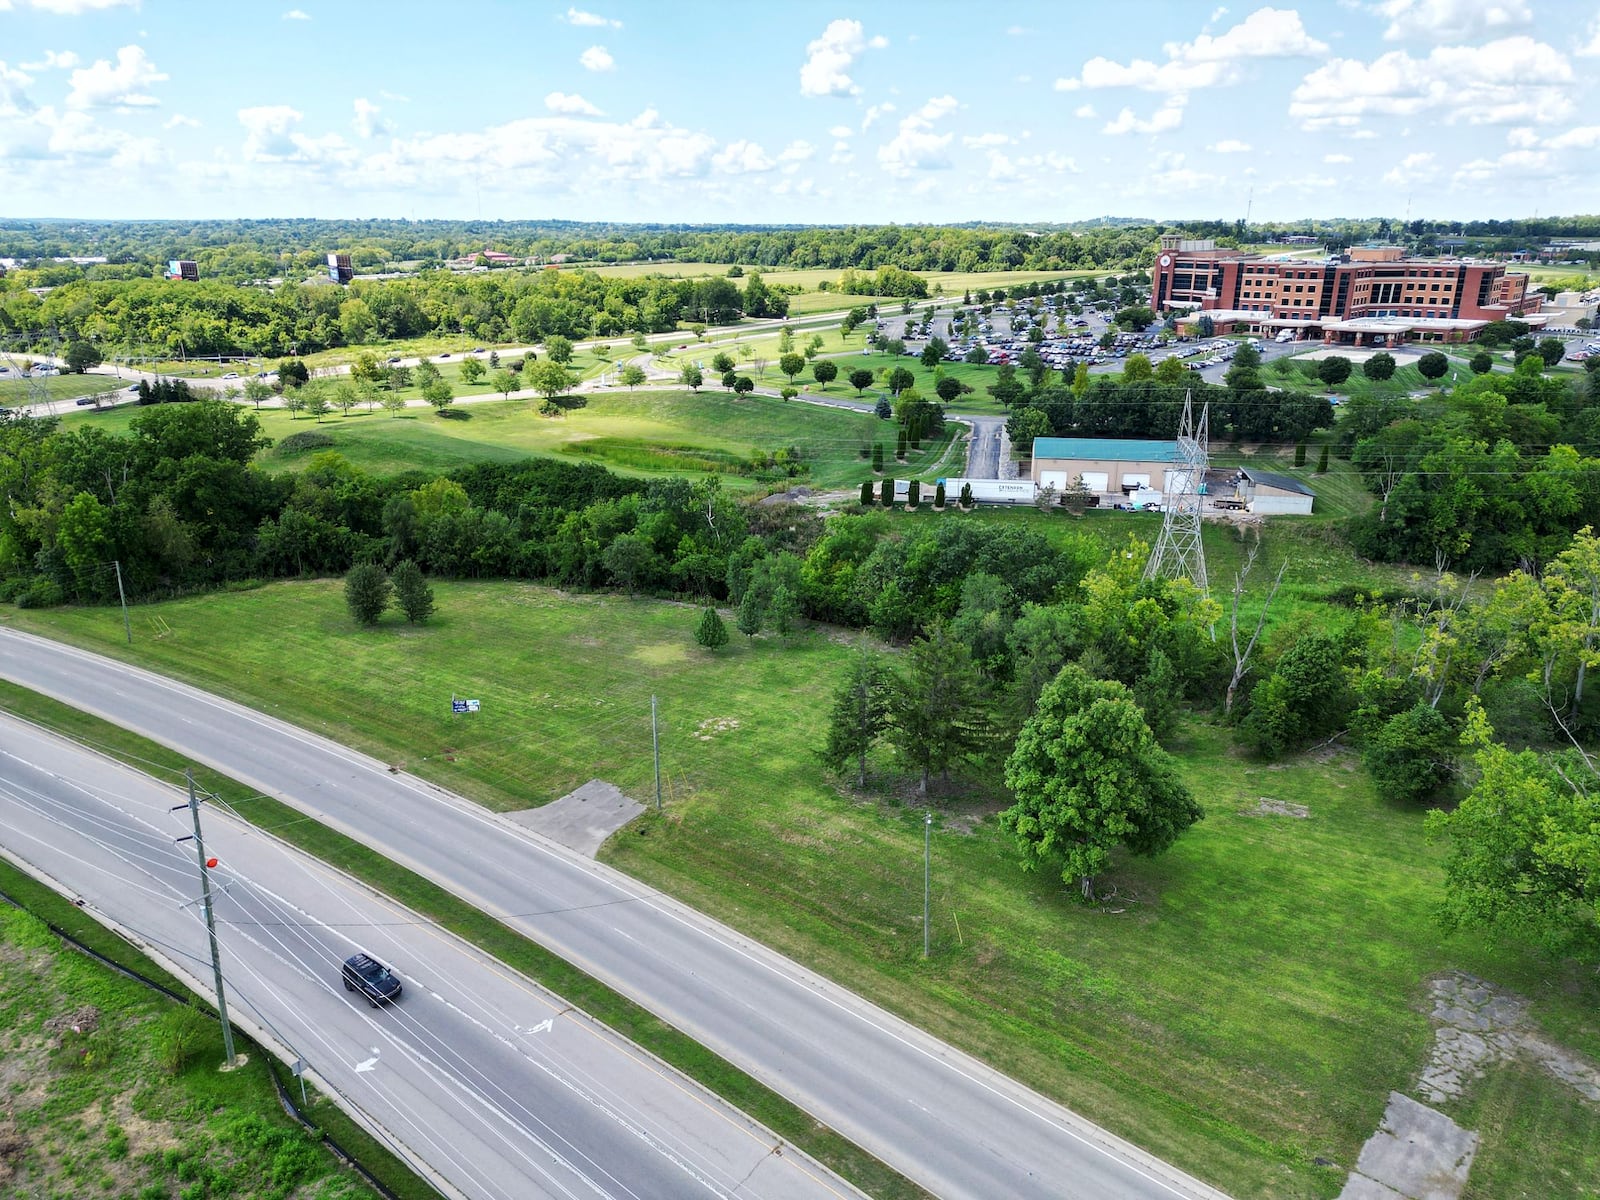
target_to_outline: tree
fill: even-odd
[[[1123,383],[1137,383],[1151,379],[1154,373],[1152,365],[1147,355],[1136,353],[1128,356],[1124,361],[1121,377]]]
[[[806,360],[802,354],[791,352],[780,355],[779,364],[780,371],[788,377],[792,383],[793,379],[805,368]]]
[[[394,601],[409,623],[417,624],[424,623],[435,611],[433,590],[420,569],[413,561],[406,559],[397,564],[390,575],[394,590]]]
[[[258,412],[262,403],[273,395],[272,389],[265,381],[255,378],[245,380],[243,391],[245,399],[253,404]]]
[[[941,510],[945,507],[946,501],[946,489],[945,482],[941,479],[936,483],[934,504],[936,508]]]
[[[728,635],[726,627],[714,607],[707,607],[703,612],[695,630],[695,639],[698,644],[710,651],[728,643]]]
[[[725,388],[731,391],[733,390],[738,379],[737,370],[730,369],[722,374],[720,381]]]
[[[861,485],[859,502],[862,507],[870,507],[874,501],[873,484],[871,480],[864,480]]]
[[[103,359],[99,351],[92,343],[80,339],[69,342],[63,356],[69,372],[79,374],[85,373],[89,368],[100,365]]]
[[[649,539],[638,533],[623,533],[613,538],[601,555],[602,565],[614,583],[623,586],[627,595],[631,598],[639,584],[653,576],[660,567],[660,558]]]
[[[735,394],[741,396],[746,395],[754,390],[754,381],[747,376],[738,376],[734,383],[733,388]]]
[[[1485,375],[1491,373],[1493,366],[1493,358],[1488,350],[1480,349],[1472,355],[1469,361],[1469,367],[1474,375]]]
[[[880,502],[884,508],[892,508],[894,491],[894,480],[886,478],[881,481],[880,488]]]
[[[545,339],[545,356],[549,361],[562,366],[570,363],[573,355],[573,346],[571,340],[559,335],[554,335]]]
[[[279,382],[283,387],[296,389],[305,385],[309,380],[309,371],[303,362],[297,359],[288,359],[279,363],[277,370],[277,375]]]
[[[1337,355],[1332,355],[1321,360],[1317,367],[1317,374],[1320,381],[1330,388],[1334,387],[1346,381],[1352,372],[1352,365],[1350,359]]]
[[[737,609],[736,628],[748,638],[752,638],[761,630],[764,614],[763,598],[758,588],[747,587]]]
[[[370,563],[357,563],[345,576],[345,598],[351,615],[359,624],[371,626],[376,624],[389,603],[392,586],[390,579],[379,565]]]
[[[474,385],[483,379],[487,372],[487,368],[481,360],[474,358],[467,358],[462,361],[459,370],[460,376],[463,382],[469,385]]]
[[[1485,926],[1519,938],[1533,939],[1554,953],[1593,952],[1600,941],[1600,808],[1593,771],[1576,753],[1544,759],[1529,750],[1515,752],[1493,741],[1493,730],[1475,700],[1469,706],[1464,741],[1476,747],[1477,784],[1455,812],[1430,812],[1427,824],[1430,833],[1448,840],[1451,850],[1445,866],[1446,894],[1440,918],[1448,931],[1465,926]]]
[[[894,415],[894,409],[888,397],[880,394],[875,402],[873,411],[876,418],[883,420],[891,420]]]
[[[988,387],[989,394],[999,403],[1009,408],[1025,395],[1025,387],[1016,377],[1016,369],[1009,364],[1003,364],[998,369],[995,382]]]
[[[822,756],[825,763],[837,771],[853,759],[856,766],[856,787],[865,788],[867,755],[888,727],[890,720],[891,677],[881,657],[863,650],[852,662],[848,676],[835,694]]]
[[[681,368],[679,381],[696,393],[704,381],[702,372],[700,368],[691,363],[687,363]]]
[[[647,371],[636,365],[630,364],[622,368],[619,380],[632,391],[638,385],[645,382],[647,378]]]
[[[838,378],[838,367],[836,363],[826,359],[815,362],[812,366],[812,376],[825,392],[827,384]]]
[[[1537,352],[1547,366],[1553,367],[1559,364],[1565,356],[1566,350],[1565,344],[1558,338],[1549,337],[1539,340]]]
[[[952,376],[947,376],[938,380],[935,385],[935,392],[943,402],[950,403],[972,390],[969,386]]]
[[[881,443],[873,442],[871,460],[874,473],[881,474],[883,470],[883,448]]]
[[[1321,448],[1317,466],[1315,470],[1315,474],[1326,474],[1328,469],[1330,448],[1328,444],[1324,443]]]
[[[1458,735],[1450,720],[1425,701],[1419,701],[1413,707],[1388,719],[1367,739],[1362,751],[1362,761],[1372,778],[1380,797],[1389,802],[1414,804],[1429,800],[1443,790],[1454,776],[1454,749],[1459,743]]]
[[[849,373],[848,382],[860,395],[874,381],[874,374],[870,369],[859,368]]]
[[[453,392],[448,382],[441,378],[433,378],[424,383],[421,389],[422,398],[435,408],[441,414],[453,401]]]
[[[1005,780],[1015,797],[1015,804],[1001,814],[1001,826],[1016,837],[1025,869],[1059,863],[1062,882],[1076,882],[1085,901],[1094,899],[1094,877],[1105,870],[1114,848],[1122,846],[1141,856],[1163,852],[1205,814],[1179,778],[1173,759],[1159,745],[1126,687],[1115,680],[1096,680],[1076,664],[1067,666],[1042,692],[1033,715],[1025,722],[1005,766]]]
[[[313,391],[308,391],[305,401],[305,408],[319,423],[328,412],[330,407],[327,397],[320,389]]]
[[[382,395],[381,405],[394,417],[406,408],[407,402],[405,398],[397,393],[387,392]]]
[[[715,374],[724,375],[735,369],[736,364],[734,358],[726,352],[719,352],[711,359],[711,368]]]
[[[930,369],[938,366],[949,349],[948,343],[942,338],[935,336],[930,339],[921,351],[920,360],[923,366]]]
[[[799,614],[799,606],[797,597],[787,584],[779,584],[772,591],[767,608],[766,619],[776,633],[785,638],[793,631],[794,624]]]
[[[1362,364],[1362,373],[1366,378],[1376,381],[1386,381],[1392,377],[1396,369],[1396,364],[1392,355],[1386,352],[1379,352],[1368,357]]]
[[[517,389],[518,381],[515,375],[508,370],[496,369],[489,374],[488,383],[492,390],[501,394],[503,398],[508,398],[511,393]]]
[[[548,403],[553,403],[556,397],[570,390],[576,381],[558,361],[547,360],[526,368],[523,373],[523,383],[543,395]]]
[[[1417,370],[1425,379],[1436,381],[1443,377],[1449,369],[1449,360],[1442,352],[1434,351],[1423,355],[1416,363]]]
[[[888,390],[894,395],[898,395],[903,391],[914,386],[915,382],[915,376],[910,370],[904,367],[896,367],[889,374],[886,382]]]
[[[919,792],[926,796],[932,773],[948,774],[949,767],[981,751],[988,741],[982,679],[971,659],[970,652],[942,620],[937,622],[905,652],[906,672],[896,680],[889,736],[903,760],[919,769]]]

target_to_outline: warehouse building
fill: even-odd
[[[1309,515],[1313,512],[1314,493],[1304,482],[1287,475],[1248,468],[1237,471],[1236,494],[1243,502],[1247,512],[1259,515]]]
[[[1167,492],[1170,475],[1175,473],[1178,458],[1176,442],[1155,440],[1041,437],[1034,440],[1031,473],[1032,482],[1039,487],[1054,487],[1058,493],[1066,491],[1077,478],[1090,493],[1115,503],[1132,494],[1150,491]]]

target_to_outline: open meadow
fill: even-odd
[[[0,620],[139,662],[296,720],[502,811],[540,805],[597,776],[643,799],[650,793],[650,696],[660,698],[666,811],[644,816],[607,845],[608,860],[796,956],[1240,1197],[1334,1197],[1392,1090],[1409,1088],[1429,1056],[1426,981],[1441,971],[1464,969],[1528,996],[1536,1022],[1551,1039],[1600,1058],[1599,985],[1592,970],[1465,935],[1445,939],[1432,922],[1443,851],[1423,838],[1422,812],[1379,803],[1353,755],[1336,747],[1268,766],[1238,756],[1224,728],[1202,718],[1184,722],[1172,749],[1208,816],[1163,858],[1117,862],[1114,901],[1085,909],[1057,879],[1023,873],[994,816],[1005,801],[993,771],[960,778],[934,810],[932,960],[921,961],[921,816],[892,760],[876,758],[867,795],[840,788],[817,764],[830,697],[860,636],[825,627],[734,641],[715,653],[694,645],[695,607],[507,583],[436,584],[440,613],[426,626],[355,627],[335,581],[311,581],[206,595],[135,609],[131,649],[113,609],[5,610]],[[1577,1196],[1600,1171],[1600,1122],[1549,1075],[1529,1070],[1493,1075],[1453,1107],[1486,1136],[1468,1196]],[[1338,554],[1278,541],[1267,527],[1268,559],[1293,551],[1287,593],[1308,598],[1339,580]],[[1134,526],[1105,514],[1079,522],[1024,510],[1007,519],[1119,536]],[[1238,534],[1217,530],[1215,576],[1240,555]],[[481,714],[452,717],[451,695],[481,698]]]

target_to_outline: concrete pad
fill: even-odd
[[[1356,1168],[1357,1175],[1383,1185],[1409,1200],[1457,1200],[1463,1190],[1478,1143],[1478,1135],[1457,1126],[1450,1118],[1399,1093],[1391,1092],[1385,1116],[1378,1132],[1363,1147]]]
[[[1406,1200],[1401,1194],[1386,1186],[1358,1174],[1351,1174],[1337,1200]]]
[[[543,807],[508,814],[510,819],[551,839],[592,858],[606,839],[644,810],[644,806],[629,798],[613,785],[597,779],[588,782],[567,795]]]

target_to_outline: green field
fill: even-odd
[[[990,772],[971,779],[939,809],[934,846],[934,958],[920,960],[921,820],[888,760],[874,762],[878,794],[861,798],[838,788],[815,763],[830,694],[856,639],[826,627],[735,642],[712,655],[693,644],[694,607],[509,584],[436,584],[440,616],[426,627],[355,628],[333,580],[201,596],[135,610],[131,651],[114,610],[5,611],[2,620],[114,653],[296,719],[503,811],[543,803],[598,775],[642,798],[650,784],[649,696],[660,696],[667,806],[610,843],[607,859],[811,964],[1240,1197],[1332,1197],[1381,1116],[1389,1089],[1410,1089],[1431,1043],[1423,990],[1430,974],[1460,968],[1525,994],[1550,1037],[1600,1057],[1600,984],[1591,968],[1546,963],[1514,947],[1441,936],[1431,921],[1443,851],[1423,840],[1421,813],[1378,803],[1360,766],[1342,749],[1266,766],[1236,756],[1225,730],[1203,719],[1186,723],[1173,750],[1209,816],[1162,859],[1118,863],[1116,902],[1085,910],[1051,879],[1022,873],[993,816],[1003,800]],[[1590,1180],[1600,1175],[1600,1122],[1546,1075],[1494,1076],[1453,1107],[1484,1133],[1475,1196],[1580,1195],[1540,1189],[1553,1179]],[[1272,524],[1265,534],[1270,561],[1287,554],[1295,596],[1351,581],[1348,553]],[[1116,537],[1137,524],[1103,513],[1078,522],[1025,510],[1003,519]],[[1208,529],[1215,579],[1243,554],[1237,533]],[[1308,820],[1259,815],[1261,796],[1308,806]],[[480,695],[484,711],[472,720],[449,716],[449,694]]]
[[[11,407],[31,403],[33,390],[42,381],[50,401],[71,401],[79,397],[100,394],[113,395],[127,388],[127,381],[115,377],[92,374],[71,374],[47,375],[32,379],[20,379],[13,370],[0,377],[0,407]]]

